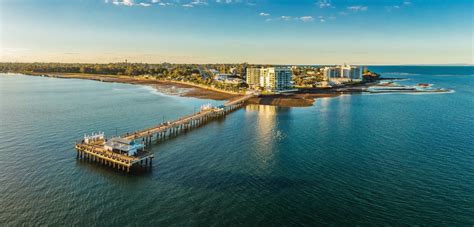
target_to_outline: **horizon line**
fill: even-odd
[[[336,65],[343,65],[341,64],[317,64],[319,63],[311,64],[282,64],[260,63],[238,62],[228,63],[230,62],[224,63],[184,63],[162,62],[158,63],[138,62],[112,62],[104,63],[94,62],[96,63],[88,62],[57,62],[51,61],[47,62],[33,61],[0,61],[1,64],[16,63],[25,63],[54,64],[112,64],[124,63],[131,64],[142,64],[157,65],[164,64],[187,65],[207,65],[230,64],[240,64],[259,65],[263,65],[286,66],[313,66]],[[381,66],[474,66],[474,63],[447,63],[429,64],[405,63],[381,64],[373,63],[359,64],[343,63],[348,65]]]

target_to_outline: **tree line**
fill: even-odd
[[[205,64],[201,65],[193,64],[173,64],[167,63],[157,64],[135,63],[119,63],[97,64],[75,63],[0,63],[0,72],[29,73],[83,73],[94,74],[117,75],[135,76],[140,75],[167,76],[189,76],[198,73],[202,73],[201,71],[209,69],[216,69],[222,73],[228,73],[231,69],[235,69],[236,73],[242,76],[245,75],[247,64]]]

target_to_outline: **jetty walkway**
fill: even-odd
[[[153,127],[145,129],[136,132],[124,134],[120,137],[129,140],[143,139],[145,144],[149,144],[155,136],[158,139],[168,136],[173,135],[180,132],[185,131],[203,124],[211,120],[222,117],[235,110],[239,108],[249,99],[253,97],[253,95],[247,95],[230,101],[221,106],[216,107],[203,110],[193,114],[186,116],[180,118],[170,122],[165,122]]]

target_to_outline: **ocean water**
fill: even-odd
[[[155,156],[152,171],[142,174],[126,174],[98,165],[77,160],[73,143],[85,133],[102,130],[110,136],[146,127],[190,113],[203,104],[216,101],[169,96],[144,86],[77,80],[5,75],[0,76],[0,225],[96,225],[103,226],[126,225],[257,225],[372,224],[474,225],[474,67],[447,67],[379,66],[369,68],[388,77],[403,77],[409,79],[401,83],[410,84],[426,82],[438,87],[453,89],[453,93],[416,95],[410,94],[355,95],[318,99],[313,106],[304,108],[284,108],[269,106],[250,105],[229,115],[225,119],[213,122],[188,133],[152,147]]]

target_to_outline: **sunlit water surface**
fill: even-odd
[[[0,76],[0,225],[37,225],[50,224],[73,225],[144,225],[148,224],[205,225],[240,225],[346,224],[388,224],[474,225],[474,76],[473,67],[370,67],[385,76],[410,78],[404,84],[431,83],[438,87],[454,89],[454,93],[430,95],[391,94],[385,95],[357,95],[318,99],[312,107],[296,108],[250,105],[214,122],[152,148],[155,155],[152,171],[144,174],[126,174],[94,164],[76,160],[74,142],[85,133],[102,130],[110,136],[148,127],[192,112],[203,104],[216,101],[168,96],[144,86],[77,80],[5,75]]]

